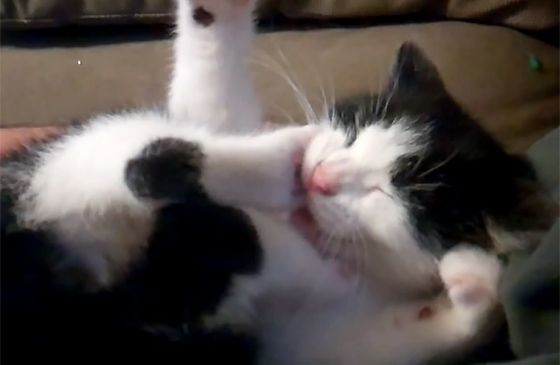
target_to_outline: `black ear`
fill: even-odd
[[[392,70],[390,82],[390,86],[402,87],[418,89],[434,91],[440,89],[446,90],[436,68],[428,58],[424,54],[421,49],[412,43],[407,42],[402,44],[398,51],[395,63]]]
[[[406,42],[399,48],[395,63],[392,70],[389,82],[383,94],[388,98],[405,99],[409,104],[412,100],[416,105],[425,105],[426,107],[435,106],[434,104],[443,104],[449,106],[449,103],[455,105],[454,101],[447,91],[434,64],[430,61],[418,47],[412,43]],[[443,105],[436,105],[440,107]]]

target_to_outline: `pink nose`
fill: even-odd
[[[309,192],[315,192],[320,194],[329,196],[337,194],[338,187],[336,182],[331,175],[330,177],[322,163],[315,167],[307,181],[306,187]]]

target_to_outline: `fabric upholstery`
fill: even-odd
[[[491,24],[502,24],[522,29],[538,30],[558,26],[558,0],[444,0],[440,1],[426,0],[262,0],[261,15],[281,14],[294,18],[310,17],[316,18],[380,17],[400,15],[420,14],[445,18],[471,20]],[[143,1],[127,0],[87,0],[79,1],[57,0],[0,0],[0,18],[4,27],[17,28],[55,26],[67,24],[100,24],[142,22],[170,22],[173,4],[173,0],[147,0]]]
[[[450,91],[466,109],[511,150],[522,151],[559,123],[559,92],[558,49],[503,27],[476,25],[458,22],[442,22],[428,24],[384,26],[360,29],[270,33],[257,36],[253,62],[257,86],[269,120],[273,122],[303,121],[304,114],[284,76],[289,77],[299,86],[318,112],[324,104],[324,100],[338,99],[380,89],[385,82],[398,47],[406,40],[416,42],[437,66]],[[35,126],[45,124],[66,124],[89,117],[93,114],[137,107],[160,106],[164,100],[170,65],[170,39],[152,41],[114,42],[107,40],[96,45],[84,44],[71,45],[70,39],[64,47],[41,47],[35,48],[3,47],[0,68],[0,122],[2,126]],[[534,54],[543,66],[541,71],[530,70],[529,59]]]

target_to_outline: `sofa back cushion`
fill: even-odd
[[[280,14],[292,18],[340,18],[403,16],[420,14],[433,17],[470,20],[491,24],[502,24],[522,29],[533,30],[549,29],[558,26],[559,4],[557,0],[449,0],[443,1],[423,0],[261,0],[261,16]],[[0,16],[2,27],[9,28],[49,27],[70,24],[158,23],[168,23],[172,20],[173,0],[83,0],[79,1],[57,0],[0,0]]]

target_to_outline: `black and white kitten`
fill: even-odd
[[[497,311],[497,290],[501,269],[497,258],[487,252],[502,253],[533,247],[557,215],[557,207],[549,202],[543,194],[532,167],[524,158],[508,154],[464,112],[447,91],[436,69],[416,46],[406,42],[399,49],[389,82],[379,95],[367,95],[338,103],[320,123],[321,129],[307,148],[301,172],[307,193],[307,204],[294,215],[294,222],[323,257],[334,260],[345,277],[357,280],[367,298],[354,297],[345,302],[360,301],[343,310],[351,313],[345,317],[335,309],[331,317],[319,319],[310,310],[292,320],[295,325],[283,334],[291,336],[290,362],[282,358],[278,363],[299,363],[300,356],[306,359],[303,363],[370,364],[419,364],[432,357],[461,357],[467,349],[481,343],[500,319]],[[409,298],[428,297],[443,282],[445,294],[422,304]]]
[[[218,362],[280,364],[416,364],[438,355],[459,355],[477,343],[495,309],[500,265],[495,257],[471,246],[454,247],[463,241],[488,247],[513,247],[547,225],[524,198],[537,196],[536,182],[528,163],[508,155],[463,113],[445,90],[433,66],[412,45],[401,47],[391,84],[377,99],[371,97],[338,105],[323,126],[293,127],[257,134],[262,122],[245,62],[250,45],[252,0],[179,0],[175,63],[169,101],[169,115],[151,112],[100,116],[54,140],[36,144],[2,162],[2,359],[22,362],[33,359],[75,362],[77,356],[98,360],[119,359],[168,362]],[[302,172],[306,187],[308,207],[302,226],[309,239],[270,210],[289,210],[301,204],[296,159],[304,153]],[[436,297],[417,299],[436,288],[441,280],[445,290]]]
[[[327,118],[322,121],[323,127],[307,149],[303,166],[303,175],[308,191],[308,207],[312,215],[315,232],[329,239],[330,247],[322,247],[327,251],[343,249],[353,265],[363,265],[362,260],[371,260],[363,270],[381,270],[371,274],[386,276],[388,280],[401,285],[408,283],[419,289],[418,281],[429,277],[421,274],[433,270],[433,259],[460,243],[470,242],[482,247],[500,252],[528,247],[546,230],[556,212],[543,196],[532,167],[526,159],[508,154],[463,111],[446,90],[436,69],[415,45],[406,42],[399,49],[389,82],[380,95],[367,95],[338,103]],[[356,243],[370,252],[352,252],[344,247]]]

